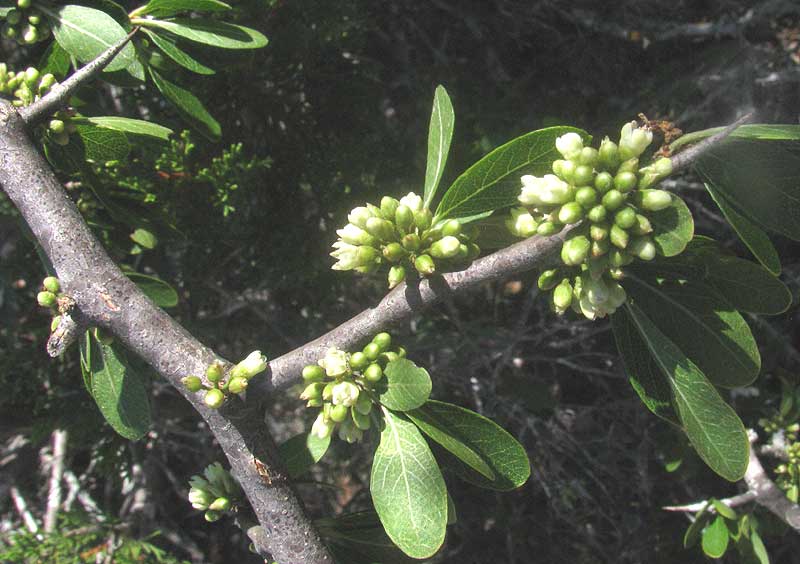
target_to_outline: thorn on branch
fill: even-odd
[[[55,85],[46,96],[30,105],[19,110],[22,119],[30,126],[50,115],[67,104],[68,100],[76,89],[102,71],[127,44],[140,28],[136,27],[125,37],[102,53],[95,59],[77,71],[62,83]]]

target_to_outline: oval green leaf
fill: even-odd
[[[173,132],[171,129],[154,123],[142,120],[113,116],[103,116],[99,117],[83,117],[72,120],[77,124],[87,123],[98,127],[131,134],[140,135],[157,138],[164,141],[168,141],[169,137]]]
[[[782,140],[787,141],[800,140],[800,126],[796,125],[782,124],[746,124],[739,127],[732,132],[729,137],[756,140]],[[726,128],[724,127],[717,127],[695,132],[692,132],[682,136],[670,145],[670,150],[674,153],[679,148],[696,142],[721,132]]]
[[[551,172],[552,162],[561,157],[555,147],[556,138],[568,132],[578,132],[586,140],[591,139],[584,131],[570,127],[561,126],[538,130],[519,137],[495,149],[468,169],[447,189],[435,213],[437,219],[466,217],[509,206],[514,205],[521,190],[521,176],[525,174],[543,175]]]
[[[737,309],[753,313],[775,315],[786,311],[792,303],[792,295],[789,289],[777,278],[760,265],[750,261],[730,256],[717,256],[707,262],[706,281]]]
[[[137,15],[149,14],[155,17],[167,17],[182,12],[218,12],[230,10],[231,6],[223,2],[216,0],[150,0],[145,6],[135,11]]]
[[[518,488],[526,482],[530,475],[530,463],[524,447],[509,433],[489,419],[462,407],[438,401],[430,400],[421,407],[407,413],[408,417],[428,436],[481,476],[481,485],[495,490],[506,491]]]
[[[268,43],[268,39],[258,31],[242,26],[213,20],[189,18],[176,18],[168,21],[153,19],[137,19],[136,23],[143,26],[162,29],[187,40],[219,48],[230,49],[255,49],[265,47]]]
[[[672,194],[672,200],[669,207],[649,214],[649,218],[653,228],[652,236],[659,254],[665,257],[669,257],[677,255],[684,251],[694,234],[694,224],[692,215],[685,203],[679,196]]]
[[[137,440],[146,434],[151,423],[149,401],[144,381],[131,367],[122,348],[118,344],[104,345],[91,336],[89,343],[91,348],[89,357],[92,395],[105,419],[118,434],[130,440]]]
[[[75,146],[75,150],[82,154],[84,160],[88,159],[98,162],[104,162],[114,160],[125,160],[130,150],[130,145],[124,133],[90,124],[76,123],[76,132],[70,135],[70,142],[68,146]]]
[[[376,511],[389,537],[408,556],[421,559],[430,557],[440,548],[444,540],[447,520],[447,494],[445,484],[437,463],[426,442],[415,425],[386,408],[382,408],[385,425],[381,435],[380,443],[375,453],[371,470],[370,489]]]
[[[179,297],[175,289],[170,285],[164,281],[158,278],[133,272],[127,272],[126,275],[138,286],[140,290],[158,306],[165,308],[175,307],[178,303]]]
[[[215,74],[214,69],[202,64],[183,50],[178,47],[174,41],[149,30],[143,30],[153,42],[161,51],[178,64],[191,71],[203,75],[210,75]]]
[[[429,127],[427,160],[423,201],[425,207],[429,207],[436,193],[447,159],[453,133],[454,123],[454,111],[449,97],[445,88],[440,84],[435,91],[433,106]]]
[[[712,499],[711,502],[717,514],[727,519],[734,521],[738,518],[738,516],[734,509],[729,506],[721,501],[717,499]]]
[[[701,284],[646,281],[631,274],[622,284],[638,306],[657,325],[659,330],[670,340],[716,385],[729,388],[745,386],[753,382],[760,372],[761,360],[757,345],[748,325],[739,313],[712,289]]]
[[[331,435],[323,440],[313,433],[302,433],[292,437],[279,446],[279,453],[286,467],[288,473],[291,478],[296,478],[306,473],[312,465],[318,462],[324,455],[327,451],[331,442]]]
[[[407,359],[398,359],[387,364],[385,371],[386,388],[379,390],[379,399],[380,403],[390,409],[397,411],[408,411],[419,407],[427,401],[431,393],[432,383],[428,372]]]
[[[184,119],[194,126],[199,132],[214,142],[221,137],[221,128],[219,124],[207,110],[199,99],[190,92],[173,83],[169,82],[150,66],[149,71],[156,86],[178,111]]]
[[[702,548],[704,553],[711,558],[721,558],[726,551],[729,543],[729,533],[723,517],[718,516],[703,530],[702,537]]]
[[[101,10],[75,5],[68,5],[55,8],[50,8],[43,5],[36,6],[49,17],[55,38],[61,47],[71,55],[83,63],[88,63],[117,43],[127,35],[125,29],[113,18]],[[125,69],[135,61],[135,49],[129,42],[114,58],[104,70],[108,72]]]
[[[687,529],[684,535],[683,542],[684,548],[690,548],[696,544],[705,525],[708,522],[711,515],[708,511],[710,505],[707,501],[695,516],[694,520]]]
[[[728,481],[737,481],[742,478],[749,463],[749,442],[743,424],[734,411],[723,400],[717,391],[695,364],[691,362],[679,348],[660,331],[640,308],[630,302],[626,305],[634,322],[662,372],[667,378],[673,394],[673,402],[678,416],[688,437],[698,454],[711,469]]]

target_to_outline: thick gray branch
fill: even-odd
[[[257,547],[264,552],[268,551],[280,564],[331,564],[332,558],[304,511],[287,478],[274,443],[256,409],[247,409],[237,400],[218,412],[203,405],[201,394],[188,393],[179,381],[184,375],[204,373],[206,367],[217,358],[211,350],[200,343],[170,317],[151,302],[117,267],[94,236],[46,163],[29,138],[23,120],[10,104],[2,103],[0,107],[0,185],[17,207],[53,266],[66,293],[74,299],[77,308],[88,323],[109,329],[125,346],[139,355],[178,389],[203,417],[218,440],[245,492],[264,532],[265,546]]]

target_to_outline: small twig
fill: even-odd
[[[64,457],[65,459],[68,431],[61,429],[55,429],[52,434],[52,450],[51,465],[46,509],[43,521],[43,527],[45,532],[51,533],[55,528],[58,511],[61,504],[62,495],[61,482],[64,472]]]
[[[47,95],[30,105],[19,110],[20,115],[29,126],[53,113],[66,104],[73,93],[77,88],[103,70],[125,46],[140,28],[136,27],[125,37],[110,47],[95,59],[77,71],[62,83],[54,86]]]
[[[753,445],[759,436],[752,429],[747,431],[751,444],[749,464],[744,479],[750,490],[755,493],[757,502],[769,510],[787,524],[800,533],[800,506],[790,501],[786,496],[767,475],[757,456]]]
[[[73,472],[68,470],[64,472],[64,479],[70,489],[70,492],[75,492],[74,495],[83,507],[86,512],[92,515],[93,519],[101,522],[106,520],[98,505],[88,493],[82,489],[80,482]]]
[[[17,512],[20,516],[29,532],[34,534],[38,532],[39,528],[37,523],[29,509],[25,500],[16,486],[12,486],[10,489],[10,494]]]
[[[687,167],[694,162],[703,154],[716,146],[724,140],[740,126],[748,121],[752,117],[752,113],[748,113],[737,120],[718,133],[707,138],[695,144],[671,157],[673,174]]]
[[[757,500],[757,496],[755,492],[751,491],[744,492],[746,493],[718,500],[722,503],[732,508],[740,506]],[[709,503],[705,500],[699,502],[677,506],[663,506],[662,510],[674,512],[696,513],[702,510]],[[711,504],[707,510],[712,513],[716,511]]]

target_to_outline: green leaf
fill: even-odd
[[[758,560],[759,564],[769,564],[770,562],[769,555],[759,534],[754,528],[750,535],[750,539],[754,555]]]
[[[525,449],[513,436],[489,419],[462,407],[438,401],[430,400],[421,407],[407,413],[408,417],[428,436],[477,473],[478,485],[501,491],[516,489],[524,484],[530,475],[530,463]]]
[[[102,128],[137,135],[153,137],[166,141],[173,132],[171,129],[162,126],[154,123],[142,120],[112,116],[104,116],[100,117],[84,117],[72,119],[75,124],[90,124]]]
[[[91,368],[91,332],[87,330],[79,341],[80,363],[82,378],[85,388],[91,397],[93,393],[91,381],[92,377]]]
[[[730,137],[755,140],[781,140],[785,141],[800,140],[800,126],[796,125],[782,124],[749,124],[740,126],[730,134]],[[670,149],[673,153],[681,147],[694,143],[723,131],[726,127],[717,127],[695,132],[692,132],[682,136],[670,145]]]
[[[330,518],[320,519],[315,522],[323,538],[331,545],[338,562],[342,564],[370,564],[377,562],[384,564],[410,564],[416,561],[404,554],[396,547],[386,533],[375,511],[364,511],[343,515],[334,519]]]
[[[706,281],[728,300],[734,307],[740,310],[755,313],[775,315],[786,311],[792,303],[792,295],[789,289],[778,279],[761,266],[750,261],[730,256],[717,256],[707,263]]]
[[[680,422],[677,418],[672,407],[672,395],[670,386],[643,338],[638,331],[626,308],[618,308],[611,318],[613,331],[618,349],[623,361],[630,384],[646,407],[652,412],[663,419],[680,427]]]
[[[413,558],[426,558],[432,556],[441,546],[444,540],[447,518],[447,494],[445,484],[437,463],[426,442],[415,425],[401,416],[383,407],[385,426],[381,433],[380,443],[375,453],[371,470],[370,487],[373,503],[387,534],[402,551]]]
[[[623,283],[625,290],[665,336],[670,340],[716,385],[729,388],[745,386],[753,382],[760,372],[761,360],[756,342],[745,320],[720,296],[712,289],[701,284],[687,282],[683,283],[646,281],[632,274]]]
[[[137,24],[148,27],[152,27],[168,31],[178,36],[194,42],[225,49],[255,49],[265,47],[268,43],[268,39],[258,31],[245,27],[219,21],[195,18],[176,18],[168,21],[153,19],[136,20]]]
[[[167,308],[174,307],[178,304],[179,298],[175,289],[170,285],[164,281],[155,277],[133,272],[126,272],[126,274],[153,303],[160,307]]]
[[[157,239],[153,233],[145,229],[141,228],[137,228],[130,236],[131,240],[132,240],[139,245],[147,249],[153,249],[157,244]]]
[[[750,250],[758,261],[774,275],[779,275],[781,270],[780,258],[766,233],[762,230],[751,220],[737,211],[729,204],[718,190],[710,183],[705,184],[707,190],[721,211],[723,215],[742,241]]]
[[[672,193],[672,200],[670,206],[656,212],[651,212],[648,216],[653,228],[652,236],[659,254],[666,257],[678,255],[684,250],[694,234],[694,222],[690,211],[683,200],[678,196]]]
[[[516,204],[521,188],[520,178],[524,174],[538,175],[550,173],[553,161],[561,157],[554,146],[556,138],[568,132],[576,132],[582,135],[585,141],[590,138],[584,131],[570,127],[553,127],[532,132],[517,138],[494,150],[477,162],[455,180],[443,196],[435,214],[438,219],[466,217]]]
[[[626,306],[631,314],[633,320],[662,371],[670,383],[675,409],[688,437],[698,454],[711,469],[728,481],[737,481],[742,478],[749,462],[749,444],[743,424],[736,414],[722,399],[717,391],[700,371],[673,342],[669,340],[637,306],[629,302]]]
[[[150,0],[143,8],[136,11],[137,15],[149,14],[158,17],[167,17],[182,12],[218,12],[230,10],[231,6],[223,2],[216,0]]]
[[[716,188],[727,202],[741,214],[756,222],[762,228],[782,234],[795,240],[800,240],[800,142],[770,141],[743,139],[728,139],[702,156],[696,163],[696,168],[703,180]]]
[[[705,525],[708,521],[711,515],[708,511],[710,505],[707,501],[700,511],[695,515],[695,519],[687,529],[684,535],[683,542],[684,548],[690,548],[695,545],[700,538],[700,534]]]
[[[52,41],[40,59],[38,67],[42,75],[49,73],[53,74],[58,80],[62,80],[69,73],[71,66],[71,60],[69,54],[60,46],[58,42]]]
[[[171,59],[188,70],[203,75],[209,75],[216,74],[214,70],[196,60],[183,50],[179,48],[175,42],[163,36],[145,29],[144,31],[150,38],[157,47]]]
[[[83,153],[83,158],[99,162],[104,162],[114,160],[125,160],[130,150],[130,145],[124,133],[91,125],[76,123],[76,132],[70,135],[70,144],[77,143],[79,150]]]
[[[428,372],[407,359],[399,359],[388,363],[384,371],[386,378],[386,390],[380,390],[379,399],[380,403],[390,409],[397,411],[408,411],[421,406],[428,400],[432,387],[432,383]]]
[[[115,431],[127,439],[137,440],[146,434],[150,425],[150,410],[146,387],[140,376],[132,370],[124,351],[119,345],[103,345],[94,338],[90,338],[91,382],[92,394],[102,414]]]
[[[109,15],[102,11],[82,6],[72,5],[50,8],[43,5],[36,6],[49,17],[55,38],[62,48],[81,62],[88,63],[96,58],[127,35],[125,29]],[[109,72],[124,69],[135,62],[135,49],[129,42],[114,58],[104,70]]]
[[[446,163],[452,138],[455,118],[452,104],[445,88],[440,85],[436,87],[429,129],[427,160],[423,203],[425,207],[429,207],[434,197]]]
[[[721,558],[726,551],[729,543],[729,533],[723,517],[717,516],[705,529],[702,534],[702,548],[704,553],[711,558]]]
[[[738,518],[737,513],[732,508],[721,501],[717,499],[712,499],[711,502],[714,508],[718,514],[727,519],[734,521]]]
[[[316,463],[324,456],[331,442],[331,435],[323,440],[313,433],[301,433],[289,439],[279,446],[279,452],[281,457],[285,464],[288,473],[291,478],[296,478],[306,473],[311,466]]]
[[[208,112],[200,100],[190,92],[166,80],[150,66],[149,71],[156,86],[162,93],[174,106],[182,116],[202,134],[214,142],[221,137],[221,129],[219,124]]]

